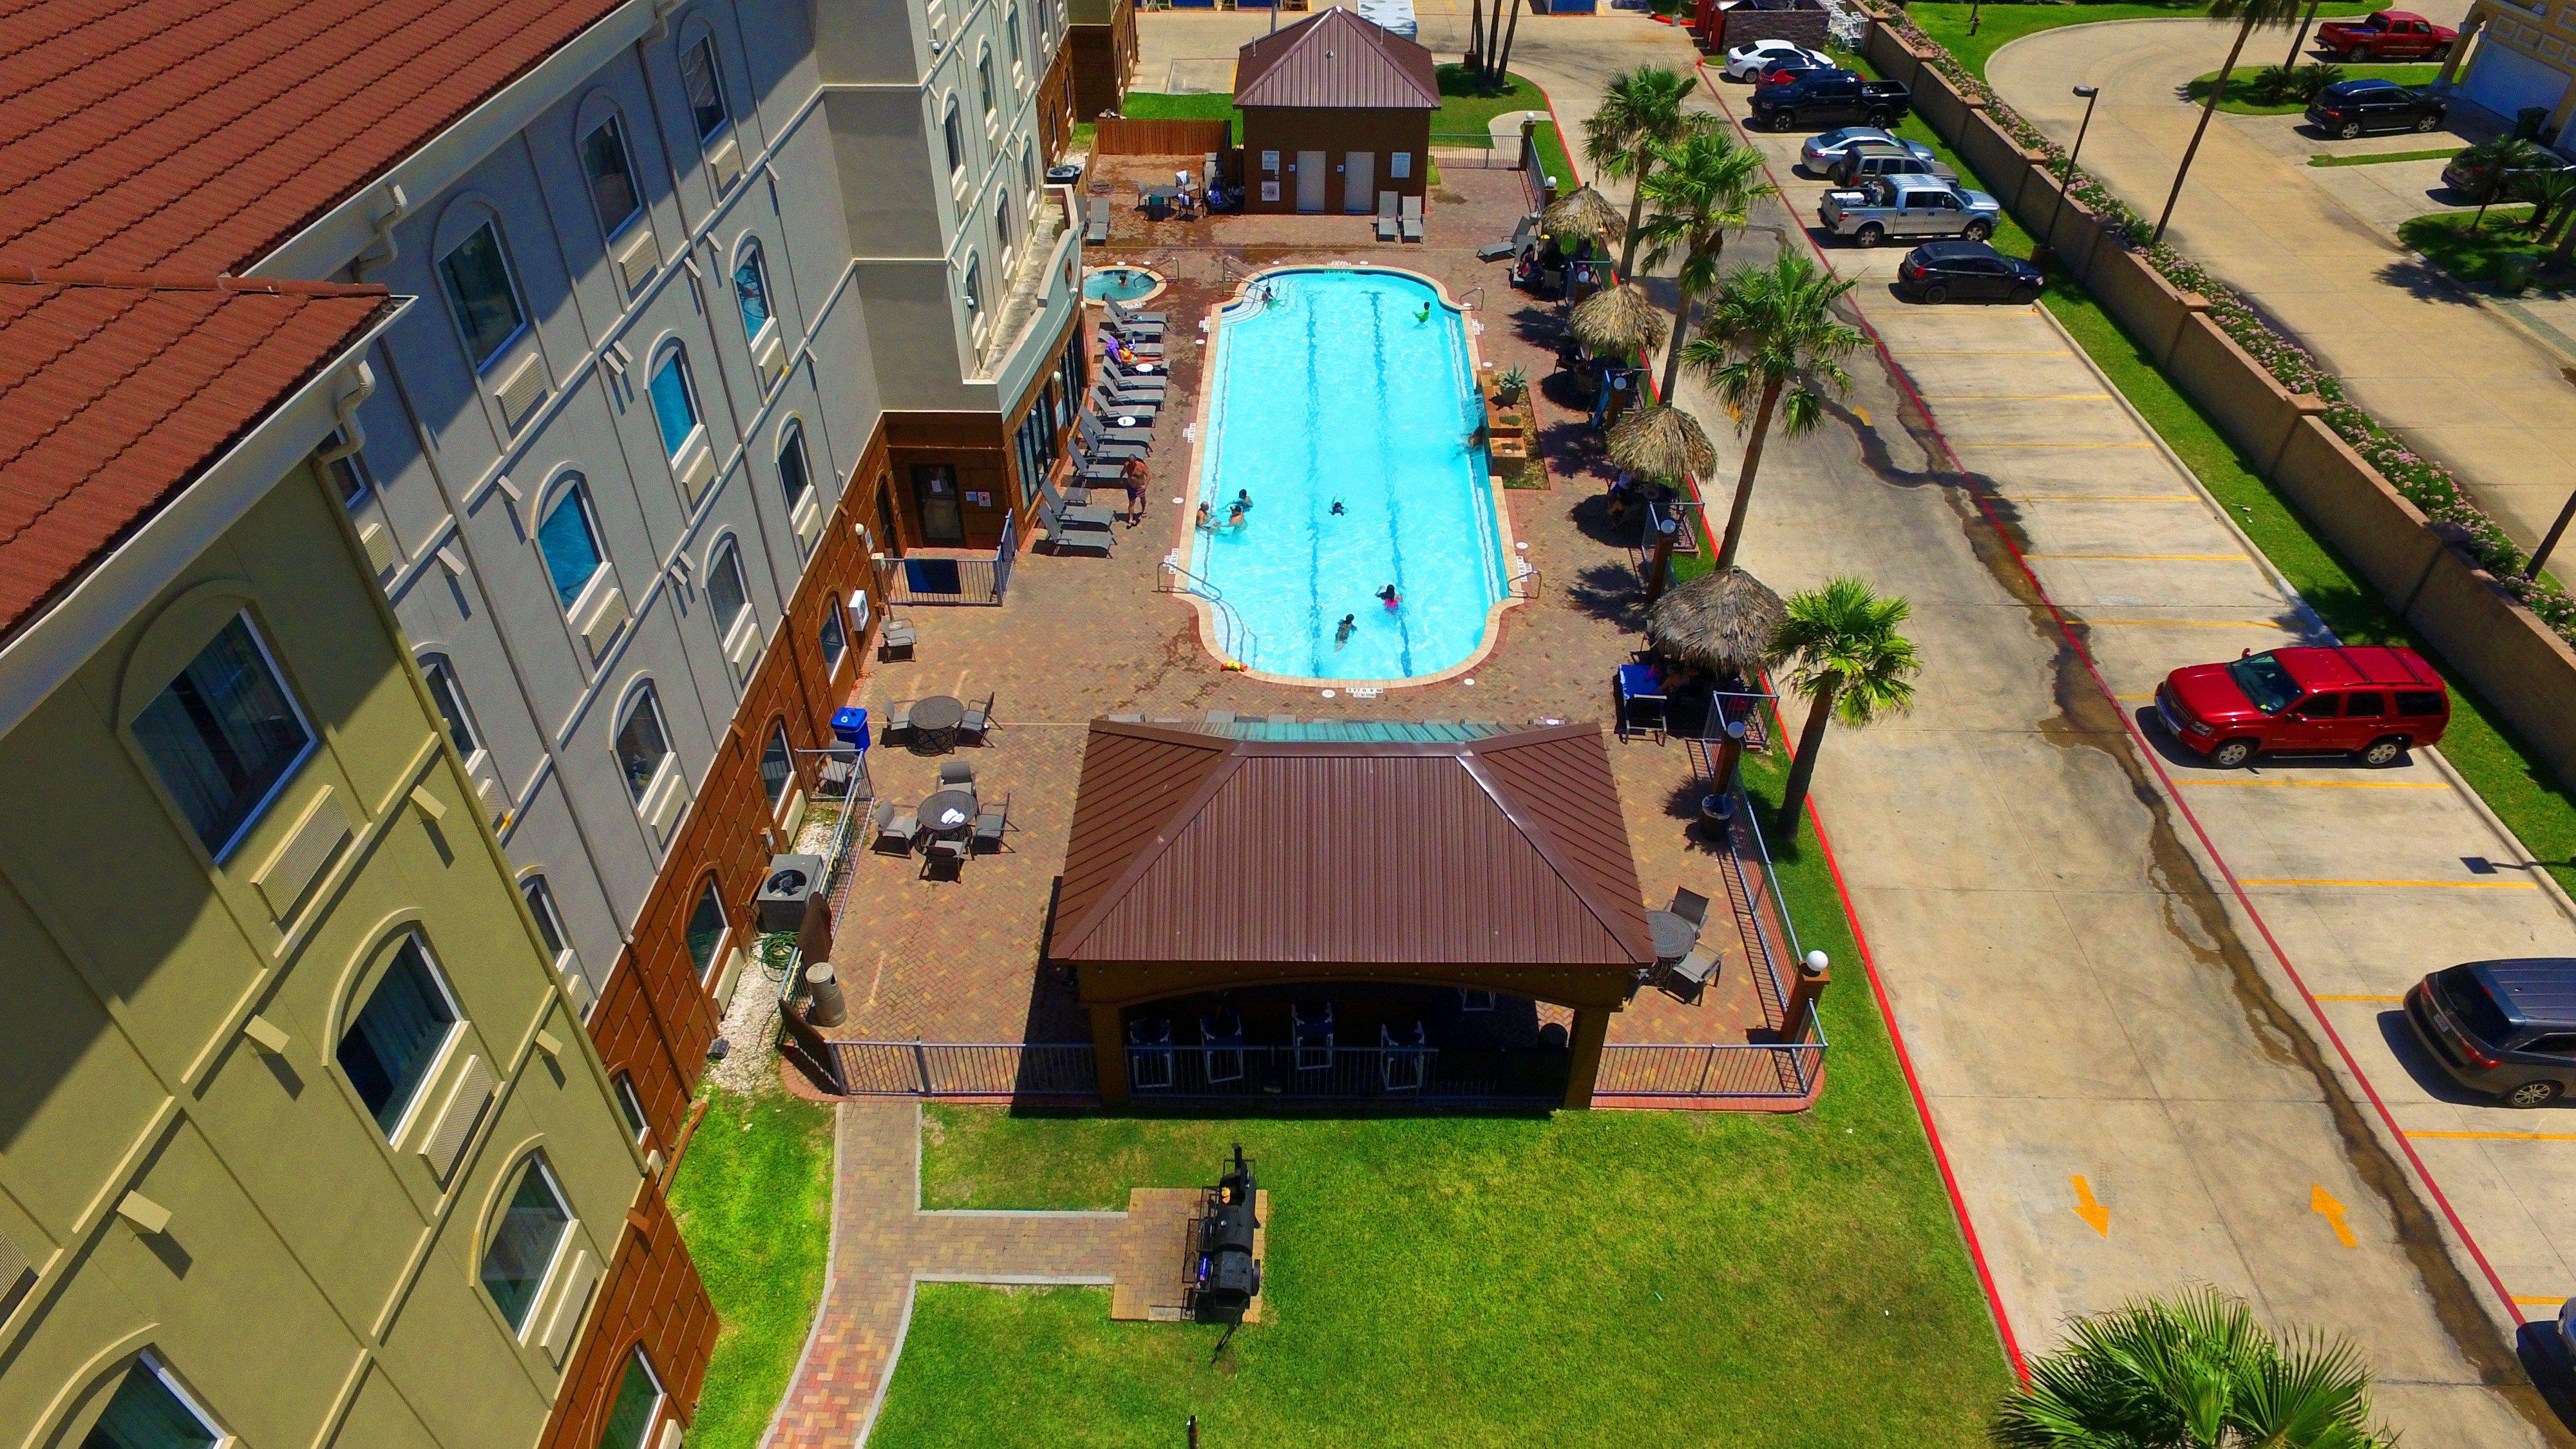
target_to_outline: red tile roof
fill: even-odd
[[[383,287],[179,278],[83,271],[40,271],[0,263],[0,638],[13,632],[178,492],[394,304]]]
[[[242,271],[618,6],[613,0],[0,0],[0,256],[27,266],[217,273]]]
[[[1385,29],[1346,8],[1334,7],[1240,48],[1234,100],[1238,107],[1357,108],[1436,110],[1441,105],[1434,59],[1428,48]]]

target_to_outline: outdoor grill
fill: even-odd
[[[1261,1269],[1255,1253],[1257,1186],[1252,1168],[1239,1143],[1234,1145],[1231,1169],[1222,1175],[1217,1186],[1204,1191],[1195,1228],[1186,1307],[1199,1321],[1240,1321],[1260,1291]]]

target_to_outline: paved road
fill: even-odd
[[[2039,307],[1909,307],[1885,288],[1900,251],[1836,248],[1829,250],[1893,366],[1866,357],[1841,425],[1773,457],[1749,534],[1753,566],[1784,590],[1853,571],[1910,598],[1927,667],[1913,716],[1829,740],[1818,786],[1848,886],[2017,1336],[2044,1349],[2065,1317],[2201,1280],[2246,1296],[2277,1324],[2327,1327],[2361,1344],[2381,1377],[2380,1409],[2416,1443],[2570,1443],[2515,1363],[2508,1298],[2576,1292],[2576,1148],[2489,1134],[2545,1132],[2559,1121],[2467,1103],[2418,1072],[2391,999],[2429,966],[2476,955],[2576,950],[2576,913],[2532,871],[2473,876],[2461,858],[2529,859],[2428,750],[2386,772],[2315,763],[2216,773],[2183,758],[2142,715],[2155,682],[2174,665],[2324,636],[2321,627]],[[1823,186],[1790,174],[1798,137],[1755,137],[1804,218]],[[2497,1278],[2448,1226],[2430,1181],[2459,1212]]]
[[[2303,165],[2313,151],[2399,148],[2396,141],[2330,144],[2301,132],[2297,118],[2220,115],[2203,143],[2167,235],[2247,296],[2343,378],[2357,401],[2443,463],[2527,546],[2541,537],[2576,484],[2576,389],[2560,371],[2571,362],[2434,274],[2394,240],[2394,225],[2412,214],[2442,209],[2442,200],[2403,188],[2410,181],[2427,190],[2438,181],[2439,163],[2325,170]],[[2072,141],[2083,109],[2071,86],[2096,84],[2103,90],[2083,150],[2084,165],[2150,218],[2158,214],[2198,111],[2176,99],[2180,86],[2223,61],[2231,32],[2206,22],[2146,20],[2066,27],[2029,36],[2000,49],[1988,63],[1989,80],[2003,97],[2060,141]],[[2576,330],[2576,304],[2508,304],[2538,326]],[[2268,64],[2288,42],[2265,34],[2248,47]],[[2453,22],[2466,6],[2445,0],[2426,12]],[[2409,137],[2407,150],[2457,137]]]

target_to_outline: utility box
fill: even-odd
[[[826,865],[822,856],[805,854],[775,854],[755,902],[760,927],[763,932],[791,932],[801,930],[806,920],[809,900],[824,893],[826,885]]]

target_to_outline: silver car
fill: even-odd
[[[1903,151],[1935,165],[1939,164],[1933,150],[1922,143],[1899,139],[1882,128],[1854,126],[1825,132],[1808,138],[1802,145],[1798,165],[1807,174],[1821,176],[1828,174],[1844,153],[1858,146],[1880,146]]]
[[[1981,241],[1991,236],[2001,216],[2001,206],[1992,196],[1924,176],[1873,177],[1855,189],[1828,191],[1819,205],[1819,219],[1825,231],[1850,238],[1864,246],[1874,246],[1894,237],[1963,237]]]

